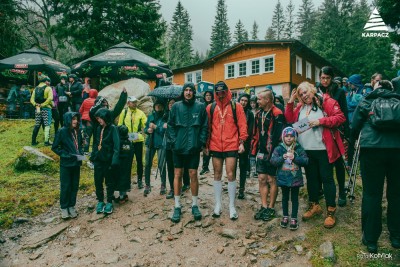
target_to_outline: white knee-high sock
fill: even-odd
[[[198,196],[192,196],[192,208],[194,206],[198,206]]]
[[[180,200],[180,196],[174,196],[175,202],[175,208],[180,208],[181,207]]]
[[[214,188],[215,202],[215,206],[214,213],[216,214],[220,214],[221,210],[221,206],[222,188],[222,182],[220,181],[215,181],[214,179]]]
[[[236,181],[231,181],[233,182],[228,182],[228,187],[229,203],[229,207],[230,209],[235,208],[235,204],[236,190],[237,185]]]

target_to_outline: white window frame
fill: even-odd
[[[319,76],[320,70],[321,69],[315,66],[315,82],[320,82],[320,77]]]
[[[261,60],[260,58],[256,58],[256,59],[249,60],[250,64],[249,69],[250,69],[249,74],[252,75],[257,75],[261,73]],[[257,72],[253,72],[253,62],[258,62],[258,70]]]
[[[273,55],[271,55],[263,57],[261,61],[262,61],[262,73],[274,73],[275,71],[275,54]],[[266,59],[272,59],[273,63],[272,68],[272,70],[268,71],[265,70],[265,65]]]
[[[306,61],[306,78],[310,79],[311,81],[312,77],[312,64],[310,62]]]
[[[231,79],[236,78],[236,67],[235,63],[228,63],[230,64],[225,64],[225,79]],[[233,75],[231,76],[229,76],[229,67],[233,66],[231,67],[233,67]]]
[[[235,63],[237,64],[237,77],[245,77],[249,75],[247,75],[248,73],[248,61],[243,61]],[[245,64],[245,69],[244,67],[245,74],[240,74],[241,70],[240,68],[242,67],[239,65],[244,64]]]
[[[202,81],[202,70],[198,70],[194,71],[185,73],[185,82],[191,82],[195,84],[195,86],[198,82]],[[196,76],[197,73],[200,73],[200,77],[201,77],[200,81],[197,81]],[[189,81],[188,77],[191,77],[191,81]]]
[[[303,75],[302,70],[302,58],[298,56],[296,56],[296,74],[298,74]]]

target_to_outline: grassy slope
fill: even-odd
[[[34,121],[27,121],[0,121],[0,167],[0,214],[0,227],[5,228],[11,226],[14,217],[26,217],[33,216],[46,211],[48,207],[58,203],[59,189],[58,162],[54,163],[51,170],[44,173],[32,171],[20,173],[14,171],[13,166],[15,159],[25,145],[29,145]],[[373,260],[358,259],[357,255],[362,251],[366,251],[360,242],[361,233],[360,224],[360,217],[361,188],[359,184],[356,191],[356,200],[354,204],[338,210],[338,224],[335,228],[328,230],[323,227],[323,217],[306,222],[315,226],[307,234],[307,239],[299,244],[314,252],[311,261],[315,266],[400,266],[400,251],[392,248],[388,241],[387,226],[383,226],[384,231],[379,242],[380,252],[391,253],[395,257],[394,261],[381,259]],[[93,193],[93,172],[85,166],[81,170],[81,177],[79,194]],[[333,242],[337,259],[336,263],[324,260],[319,256],[318,247],[328,239]],[[58,158],[49,148],[39,144],[38,149],[56,159]],[[41,131],[38,139],[43,144]],[[303,202],[307,198],[303,193]]]

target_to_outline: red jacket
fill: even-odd
[[[246,116],[242,107],[238,102],[236,105],[237,125],[235,125],[235,121],[233,115],[232,106],[230,102],[232,98],[231,90],[228,90],[227,94],[222,103],[216,95],[215,96],[216,106],[213,113],[212,125],[210,124],[211,120],[210,112],[212,104],[209,104],[206,108],[209,124],[209,135],[207,143],[207,148],[211,151],[221,152],[236,151],[239,149],[239,139],[245,141],[248,137]],[[221,116],[225,113],[224,119],[224,123],[221,123]]]
[[[323,94],[323,103],[322,105],[323,111],[327,115],[319,119],[320,126],[323,126],[322,140],[326,147],[327,153],[328,153],[329,163],[335,162],[345,152],[341,137],[339,132],[336,128],[342,124],[346,121],[346,119],[343,113],[340,109],[338,102],[332,98],[327,94]],[[285,111],[285,116],[287,123],[291,124],[297,122],[301,108],[303,104],[300,102],[294,110],[294,103],[287,103]],[[335,144],[335,138],[337,144]]]
[[[91,121],[89,114],[90,108],[93,106],[97,96],[98,96],[98,91],[95,89],[90,89],[89,92],[89,98],[85,99],[82,104],[79,110],[80,113],[82,117],[81,120]]]

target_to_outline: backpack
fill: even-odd
[[[231,104],[235,125],[237,125],[237,119],[236,106],[236,102],[235,102],[231,100],[230,102]],[[214,102],[211,104],[210,113],[210,123],[212,126],[213,114],[216,106],[216,102]]]
[[[372,102],[371,106],[371,110],[369,115],[371,126],[375,128],[380,130],[391,129],[400,129],[400,98],[393,97],[391,98],[387,98],[379,97]]]
[[[37,86],[35,89],[35,102],[39,104],[41,104],[45,102],[46,100],[44,96],[45,90],[47,86],[48,85],[45,85],[41,87]]]

